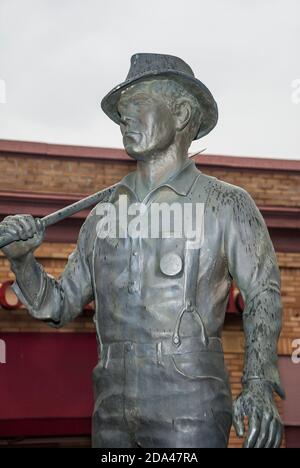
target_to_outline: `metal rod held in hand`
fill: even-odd
[[[39,219],[39,222],[43,223],[45,228],[49,226],[53,225],[64,219],[69,217],[78,212],[88,208],[93,205],[95,205],[103,200],[106,196],[110,194],[117,184],[111,186],[100,191],[77,202]],[[8,233],[5,232],[5,225],[2,223],[0,223],[0,249],[10,244],[15,241],[19,240],[19,236]]]

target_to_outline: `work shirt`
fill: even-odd
[[[196,343],[209,351],[219,348],[230,289],[234,279],[241,292],[246,306],[243,315],[246,343],[245,350],[244,381],[260,378],[272,383],[274,390],[282,394],[277,366],[277,342],[281,326],[280,275],[273,246],[263,218],[250,195],[243,189],[202,173],[191,160],[186,162],[181,170],[166,182],[152,190],[143,201],[148,212],[154,202],[180,205],[202,203],[204,208],[199,228],[201,241],[198,248],[191,248],[190,241],[185,236],[179,237],[171,229],[164,238],[123,237],[119,235],[102,239],[99,235],[99,205],[94,208],[81,228],[76,249],[69,257],[66,268],[58,280],[50,277],[41,269],[41,286],[33,301],[31,294],[22,287],[22,277],[17,277],[13,290],[35,318],[48,321],[51,326],[60,327],[78,316],[86,304],[95,301],[95,322],[100,354],[109,343],[131,342],[139,344],[156,343],[176,352],[183,345]],[[129,204],[140,202],[135,189],[136,171],[125,176],[106,200],[118,208],[122,195],[126,195]],[[222,360],[218,365],[206,358],[201,370],[202,374],[223,378]]]

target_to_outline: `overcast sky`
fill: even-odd
[[[131,55],[137,52],[167,53],[180,56],[193,68],[195,75],[209,87],[219,105],[219,123],[213,132],[201,140],[193,143],[192,150],[206,148],[209,153],[245,156],[276,157],[300,160],[300,0],[73,0],[0,0],[0,138],[94,146],[122,147],[119,127],[107,118],[100,108],[100,100],[110,89],[124,80],[128,72]]]

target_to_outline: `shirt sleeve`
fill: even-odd
[[[87,218],[80,231],[76,248],[69,257],[66,267],[59,279],[57,280],[46,273],[41,265],[34,258],[35,264],[35,268],[39,277],[39,287],[36,294],[29,296],[24,285],[29,281],[23,281],[22,275],[16,276],[16,280],[13,286],[14,291],[33,317],[47,322],[54,327],[60,327],[71,321],[81,314],[85,305],[91,302],[94,298],[93,286],[92,279],[88,257],[88,253],[91,248],[92,227],[90,226],[90,222],[93,212]]]
[[[284,392],[281,386],[277,360],[277,346],[282,324],[282,306],[280,289],[281,285],[280,274],[274,249],[265,221],[250,195],[245,190],[235,187],[235,191],[232,193],[229,212],[227,212],[226,227],[224,237],[225,249],[230,275],[234,279],[242,294],[245,304],[245,309],[243,315],[243,320],[245,336],[245,355],[243,381],[245,385],[249,380],[262,379],[271,383],[274,390],[283,398]]]

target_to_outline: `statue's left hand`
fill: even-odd
[[[273,391],[270,385],[262,381],[254,380],[248,382],[243,391],[239,396],[234,403],[234,410],[233,421],[236,432],[239,437],[243,437],[245,433],[244,418],[248,417],[248,431],[244,445],[244,448],[279,448],[282,440],[283,432],[283,425],[274,400]]]

